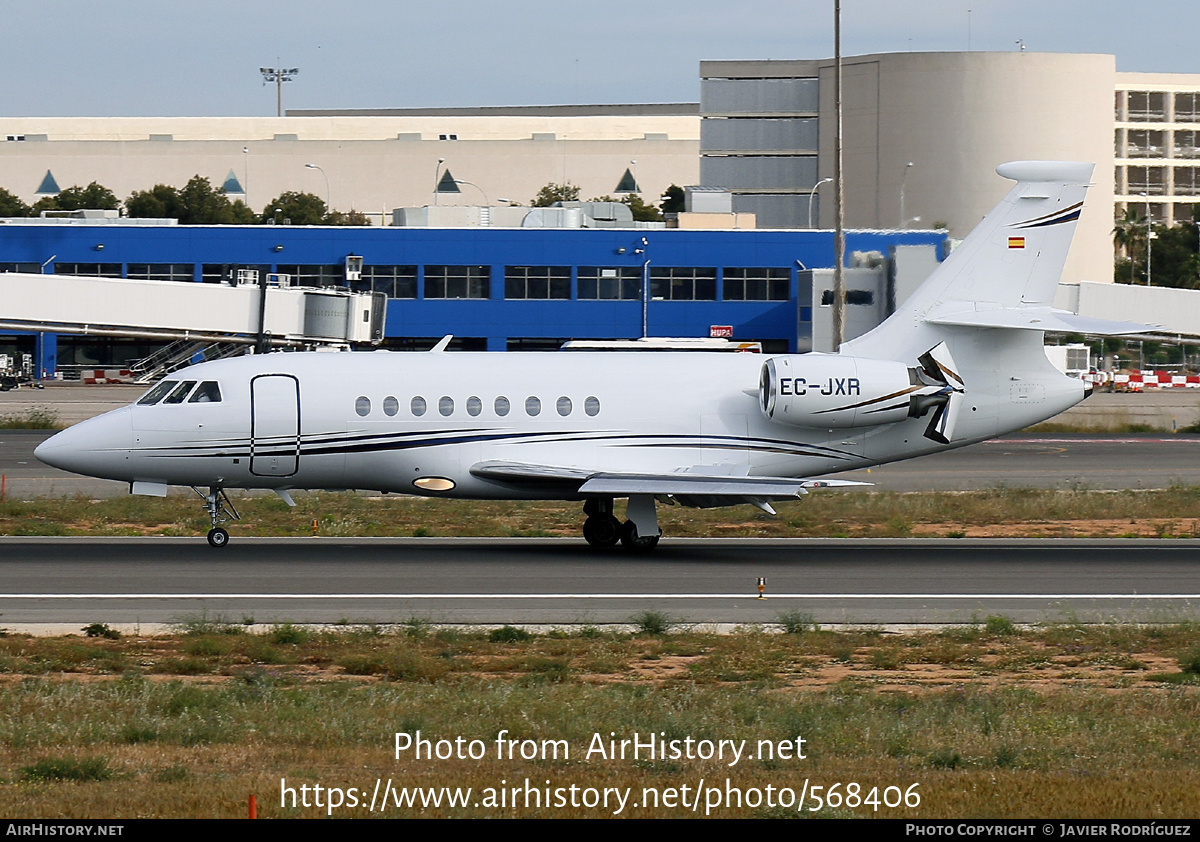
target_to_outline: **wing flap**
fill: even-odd
[[[864,486],[871,484],[858,481],[771,477],[719,476],[683,472],[663,474],[610,473],[574,468],[511,462],[487,461],[475,464],[469,471],[476,477],[513,483],[535,484],[558,483],[576,483],[580,494],[603,496],[626,497],[633,494],[733,498],[784,498],[802,496],[809,488]]]

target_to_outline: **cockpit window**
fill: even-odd
[[[177,386],[166,398],[163,403],[165,404],[177,404],[182,403],[195,385],[197,381],[184,381]]]
[[[218,383],[215,381],[205,381],[200,383],[195,392],[190,398],[188,402],[193,403],[221,402],[221,395]]]
[[[156,385],[138,401],[138,405],[142,405],[149,406],[157,403],[169,392],[176,386],[179,381],[165,380],[160,382]]]

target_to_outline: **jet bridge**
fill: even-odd
[[[307,347],[323,345],[378,344],[383,338],[386,298],[382,293],[354,293],[344,289],[292,287],[285,276],[257,277],[257,272],[242,270],[237,285],[89,277],[49,274],[0,273],[0,329],[185,341],[197,343],[231,343],[257,346],[261,352],[273,347]]]

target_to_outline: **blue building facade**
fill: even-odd
[[[230,281],[238,268],[291,275],[294,283],[311,286],[349,285],[358,291],[381,291],[389,296],[385,347],[420,349],[451,332],[458,347],[476,350],[551,349],[563,340],[632,338],[650,336],[707,337],[712,326],[731,326],[735,341],[761,341],[769,352],[807,351],[811,335],[811,289],[799,287],[798,270],[832,266],[835,240],[831,231],[787,230],[571,229],[237,226],[192,226],[24,224],[0,226],[0,271],[41,272],[219,283]],[[0,336],[0,348],[38,354],[37,368],[119,365],[142,354],[144,342],[81,337],[8,333]],[[927,231],[849,231],[846,250],[887,253],[896,245],[933,245],[944,258],[944,233]],[[347,255],[363,257],[363,278],[347,283],[344,269]],[[648,281],[650,294],[643,303],[643,283]]]

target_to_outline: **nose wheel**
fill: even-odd
[[[217,548],[221,548],[227,545],[230,539],[229,533],[219,525],[241,518],[239,514],[222,487],[216,486],[211,486],[206,494],[193,486],[193,491],[204,500],[204,508],[209,514],[212,528],[207,534],[207,540],[210,546]]]

